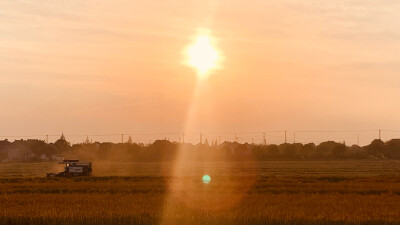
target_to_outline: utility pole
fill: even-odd
[[[221,136],[219,136],[218,141],[218,145],[222,144],[221,143]]]
[[[264,131],[263,134],[263,140],[265,147],[267,145],[266,142],[266,135]]]
[[[379,140],[381,140],[381,129],[379,129]]]
[[[124,134],[121,134],[121,143],[124,143]]]
[[[235,132],[235,136],[234,141],[237,142],[237,134]]]
[[[287,131],[285,129],[285,145],[287,142]]]
[[[294,139],[293,143],[296,143],[296,132],[294,131],[293,133],[294,137],[293,135]]]

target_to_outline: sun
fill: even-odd
[[[187,47],[186,51],[185,51],[187,58],[186,64],[196,69],[199,78],[203,78],[208,76],[211,71],[217,69],[219,66],[219,62],[221,58],[219,51],[213,46],[213,42],[212,37],[206,34],[201,34],[196,37],[194,43]]]

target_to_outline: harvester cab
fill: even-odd
[[[47,173],[47,177],[64,177],[83,176],[90,176],[92,172],[92,162],[81,162],[78,160],[62,160],[64,161],[57,163],[59,164],[63,164],[65,165],[64,170],[63,172],[57,173]]]

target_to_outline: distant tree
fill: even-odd
[[[333,141],[326,141],[321,143],[317,146],[316,147],[316,153],[317,157],[321,157],[326,158],[331,157],[333,154],[333,150],[338,143],[337,143]]]
[[[363,148],[357,145],[353,145],[350,147],[350,151],[353,153],[362,152],[363,150],[361,149]]]
[[[267,147],[267,152],[269,156],[275,157],[279,156],[279,147],[277,145],[273,144],[269,145]]]
[[[99,158],[103,160],[107,160],[108,158],[108,156],[113,145],[113,143],[108,142],[104,142],[99,145],[98,154]]]
[[[4,152],[0,152],[0,161],[2,161],[8,158],[8,154]]]
[[[333,149],[332,154],[334,157],[339,158],[344,157],[346,152],[347,148],[345,144],[336,144]]]
[[[208,140],[209,139],[205,139],[204,144],[203,145],[207,147],[209,147],[210,146]]]
[[[293,146],[295,151],[295,155],[299,156],[302,151],[303,147],[303,144],[299,143],[294,143],[292,144]]]
[[[359,159],[364,158],[368,158],[368,154],[365,149],[357,145],[352,145],[349,149],[349,154],[348,154],[350,158],[355,158]]]
[[[57,140],[54,144],[54,145],[58,152],[62,152],[67,151],[71,149],[71,145],[70,142],[66,141],[65,138],[61,138]]]
[[[148,151],[146,152],[146,156],[147,160],[153,161],[156,160],[168,161],[174,159],[176,155],[178,146],[174,144],[167,140],[156,140],[153,144],[148,147]]]
[[[246,154],[247,150],[247,145],[245,144],[241,144],[237,146],[236,145],[235,152],[237,155],[242,155]]]
[[[380,158],[384,157],[384,155],[385,145],[383,141],[379,139],[376,139],[372,141],[370,145],[366,146],[366,149],[369,155],[376,158]]]
[[[296,157],[296,150],[294,145],[292,144],[288,144],[287,143],[279,145],[279,151],[283,154],[285,158],[292,158]]]
[[[266,159],[268,154],[267,149],[268,148],[264,145],[254,145],[251,149],[252,156],[253,154],[257,160],[261,160]]]
[[[300,155],[304,158],[309,158],[313,156],[314,155],[316,151],[316,147],[314,143],[307,143],[309,144],[305,144],[302,149],[301,148]]]
[[[399,159],[400,157],[400,139],[394,139],[385,143],[385,148],[384,153],[387,158],[395,159]]]
[[[231,148],[226,145],[224,145],[220,147],[220,150],[227,156],[228,156],[232,155],[232,151]]]
[[[35,154],[36,156],[40,156],[43,154],[50,156],[55,153],[55,149],[51,146],[47,144],[43,141],[37,140],[29,140],[31,141],[27,141],[27,145],[28,143],[33,154]]]

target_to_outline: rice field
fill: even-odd
[[[181,173],[186,176],[197,176],[203,171],[214,172],[219,175],[228,176],[242,175],[243,176],[253,175],[266,176],[320,176],[333,175],[354,176],[371,176],[386,175],[384,176],[396,175],[400,173],[400,161],[394,160],[373,160],[369,161],[361,160],[334,160],[330,161],[274,161],[252,162],[193,162],[185,166],[185,170]],[[99,177],[110,176],[171,176],[173,164],[172,162],[144,162],[146,163],[130,162],[93,161],[93,176]],[[47,172],[59,172],[63,170],[63,165],[56,162],[43,162],[41,163],[12,163],[0,164],[0,178],[26,178],[45,177]]]
[[[94,177],[65,179],[61,178],[48,179],[38,176],[43,173],[28,176],[4,169],[14,164],[0,164],[0,224],[159,224],[320,224],[400,224],[400,214],[398,210],[400,206],[400,161],[330,161],[324,162],[300,161],[273,162],[258,163],[214,163],[194,164],[178,177],[170,173],[173,164],[143,164],[100,162],[96,163]],[[53,168],[52,163],[19,165],[19,171],[27,171],[30,167]],[[203,183],[202,178],[205,171],[211,178],[210,183]],[[103,169],[105,176],[99,176]]]

